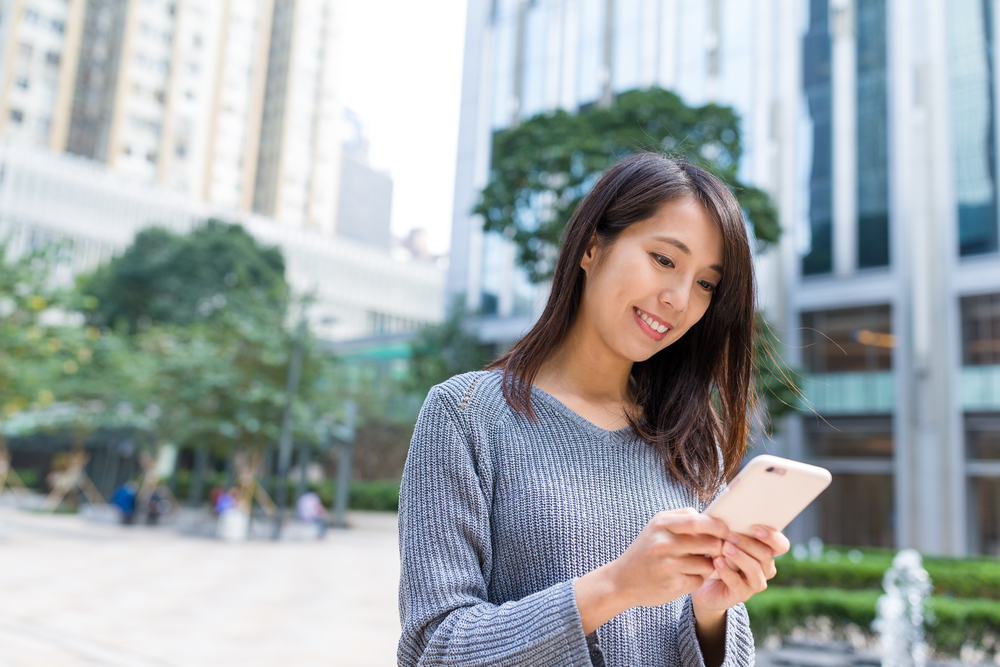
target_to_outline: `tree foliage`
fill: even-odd
[[[431,387],[457,374],[480,369],[491,361],[489,349],[478,341],[474,333],[468,330],[467,325],[474,315],[465,306],[464,296],[457,296],[453,303],[446,320],[439,324],[424,327],[411,343],[410,362],[410,388],[422,397]]]
[[[284,314],[290,294],[284,276],[284,259],[279,249],[262,247],[240,226],[212,219],[185,235],[179,235],[162,228],[154,227],[139,232],[131,246],[122,254],[79,280],[79,291],[97,299],[96,307],[88,313],[88,322],[97,326],[113,326],[123,321],[133,334],[143,326],[169,323],[183,325],[210,320],[233,299],[259,301]]]
[[[780,232],[777,213],[767,193],[739,181],[737,175],[742,149],[738,116],[731,108],[713,104],[689,108],[676,94],[659,88],[624,92],[608,107],[595,106],[573,115],[562,110],[539,115],[494,135],[490,178],[474,211],[484,217],[484,230],[502,233],[517,245],[518,261],[533,282],[545,282],[554,268],[555,251],[571,215],[605,168],[633,151],[647,150],[665,153],[704,167],[731,185],[751,224],[760,248],[777,242]]]

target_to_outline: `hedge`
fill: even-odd
[[[851,590],[871,589],[881,591],[885,571],[891,566],[892,552],[882,553],[864,553],[862,560],[856,563],[842,557],[838,562],[830,562],[826,559],[796,561],[789,554],[777,560],[777,574],[771,583],[778,586],[803,586],[817,588],[839,588]],[[935,595],[1000,600],[1000,561],[991,557],[965,559],[925,558],[923,564],[933,582]]]
[[[381,481],[351,480],[347,502],[350,509],[386,511],[398,511],[400,482],[395,480]],[[325,505],[332,509],[335,496],[336,483],[331,480],[325,480],[318,483],[309,484],[309,488],[317,493]],[[190,489],[192,472],[180,469],[177,473],[177,498],[188,499]],[[212,487],[225,485],[227,477],[226,472],[214,472],[207,475],[203,487],[203,500],[207,498],[208,494]],[[294,493],[295,486],[294,482],[289,485],[289,494]],[[269,479],[261,482],[267,484]]]
[[[349,509],[384,511],[398,511],[399,501],[400,482],[395,480],[383,481],[351,480],[347,497]],[[336,488],[336,483],[330,479],[317,483],[311,484],[310,488],[315,491],[326,506],[332,509],[335,498]]]
[[[754,596],[746,603],[754,636],[759,642],[771,634],[789,635],[795,627],[802,627],[806,618],[828,617],[836,628],[854,624],[870,635],[875,616],[876,602],[881,592],[866,590],[842,590],[834,588],[799,588],[772,586],[765,591]],[[988,634],[1000,636],[1000,601],[984,599],[959,599],[948,597],[933,596],[926,601],[927,608],[934,614],[935,622],[926,624],[926,638],[931,647],[944,654],[957,655],[963,644],[990,649],[981,645]]]

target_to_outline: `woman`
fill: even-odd
[[[566,231],[546,309],[529,333],[486,370],[458,376],[432,389],[419,417],[404,472],[400,508],[400,665],[752,665],[755,652],[744,603],[775,574],[773,557],[789,549],[786,537],[765,527],[754,536],[731,534],[723,523],[697,512],[738,469],[747,442],[754,307],[753,268],[742,212],[724,183],[696,167],[644,152],[624,159],[609,168],[577,209]]]

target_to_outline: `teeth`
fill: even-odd
[[[639,309],[636,309],[641,319],[648,324],[651,328],[659,333],[664,333],[668,330],[666,326],[658,322]]]

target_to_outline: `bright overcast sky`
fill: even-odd
[[[346,0],[341,2],[343,65],[341,96],[344,106],[357,112],[366,126],[371,148],[370,157],[373,166],[389,172],[393,179],[392,231],[402,237],[413,227],[427,228],[431,252],[444,252],[449,246],[452,213],[466,7],[466,0],[435,0],[426,3],[413,0]]]

